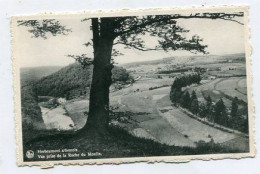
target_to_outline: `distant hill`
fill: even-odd
[[[128,63],[121,65],[125,68],[129,68],[143,65],[156,65],[161,63],[168,64],[166,63],[171,63],[174,58],[175,57],[171,57],[167,58],[165,58],[154,60],[150,60],[146,61],[134,62]]]
[[[63,67],[59,66],[44,66],[42,67],[31,67],[21,68],[20,70],[21,80],[22,86],[30,82],[36,81],[45,76],[47,76],[57,71]]]
[[[144,65],[149,65],[168,64],[191,64],[210,63],[214,63],[227,60],[236,60],[245,61],[245,54],[243,53],[238,53],[234,54],[218,55],[201,55],[185,56],[167,57],[161,59],[144,61],[127,63],[122,65],[124,68],[129,69],[127,68],[132,68]]]
[[[64,97],[68,99],[83,95],[88,93],[90,88],[92,77],[92,73],[93,67],[92,65],[85,68],[81,68],[83,67],[78,63],[74,63],[62,68],[61,68],[57,71],[47,76],[45,76],[36,81],[32,82],[37,96],[47,96],[60,97]],[[113,82],[123,81],[127,81],[130,77],[128,73],[124,68],[115,66],[112,71],[112,78]],[[27,78],[29,77],[25,77],[23,78]]]

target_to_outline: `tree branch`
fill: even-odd
[[[82,54],[80,55],[67,55],[67,57],[70,57],[74,59],[82,65],[83,67],[84,68],[92,64],[93,64],[93,58],[86,57],[88,56],[86,54]]]
[[[154,48],[145,48],[139,47],[133,44],[128,43],[124,43],[119,41],[115,43],[114,44],[114,45],[121,44],[127,46],[128,49],[130,47],[136,49],[140,51],[151,51],[156,50],[154,51],[162,50],[164,49]]]
[[[153,24],[163,22],[167,24],[172,23],[174,20],[179,19],[195,19],[193,18],[202,19],[214,19],[212,20],[219,19],[226,20],[238,23],[242,25],[244,24],[240,22],[234,19],[234,18],[238,17],[242,17],[244,16],[243,12],[239,12],[237,13],[230,14],[222,13],[198,13],[187,15],[179,15],[181,14],[170,15],[150,16],[145,17],[137,19],[138,18],[135,18],[135,22],[133,24],[134,24],[127,29],[119,31],[116,34],[116,36],[119,36],[130,32],[135,31],[138,29],[141,29]],[[123,22],[124,21],[130,18],[124,18]],[[131,23],[129,23],[130,25],[131,25]]]
[[[24,20],[18,21],[18,26],[24,26],[32,28],[28,31],[31,33],[32,33],[35,38],[41,37],[45,39],[47,39],[46,33],[50,33],[54,36],[59,35],[57,34],[66,35],[70,32],[71,32],[71,29],[68,29],[64,26],[60,24],[60,22],[54,19],[45,19],[41,21],[37,20]]]

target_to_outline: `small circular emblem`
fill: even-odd
[[[34,152],[32,150],[28,150],[26,153],[26,157],[30,159],[34,157]]]

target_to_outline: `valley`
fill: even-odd
[[[246,71],[243,56],[239,55],[232,55],[230,56],[196,57],[174,58],[166,58],[162,60],[127,64],[123,66],[132,78],[132,82],[125,83],[119,82],[113,84],[110,89],[110,105],[112,114],[110,122],[110,126],[119,126],[133,135],[141,138],[150,139],[163,144],[195,148],[199,145],[205,143],[215,143],[225,147],[241,151],[249,151],[248,142],[249,144],[248,136],[244,133],[233,129],[222,127],[214,123],[207,122],[199,118],[195,119],[188,112],[177,106],[174,106],[170,100],[171,85],[177,77],[199,72],[202,78],[200,84],[193,84],[183,89],[190,92],[195,91],[198,97],[198,101],[202,103],[206,102],[206,97],[210,96],[215,104],[219,99],[223,100],[227,108],[231,107],[232,99],[236,96],[239,100],[238,108],[243,113],[243,117],[247,118],[247,98]],[[66,130],[74,131],[79,130],[85,125],[87,118],[89,99],[89,92],[82,92],[86,87],[79,86],[72,92],[64,91],[64,96],[51,96],[57,99],[61,98],[67,101],[52,108],[41,107],[42,116],[47,129]],[[45,82],[48,82],[48,77],[45,77]],[[69,92],[70,97],[66,97]]]

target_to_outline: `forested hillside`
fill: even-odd
[[[38,96],[45,96],[64,97],[69,98],[70,96],[75,95],[78,93],[82,93],[82,94],[86,92],[91,83],[92,73],[92,66],[89,66],[83,69],[78,63],[75,63],[70,65],[60,69],[60,70],[48,76],[44,77],[37,82],[34,87]]]
[[[40,79],[34,78],[30,78],[34,75],[32,73],[28,73],[27,74],[25,70],[21,71],[21,80],[23,84],[28,84],[28,78],[30,82],[34,86],[35,92],[38,96],[44,96],[63,97],[68,99],[83,95],[88,93],[90,85],[91,85],[92,73],[93,66],[88,66],[84,68],[78,63],[73,63],[47,76],[45,76]],[[114,83],[119,81],[123,82],[127,81],[130,77],[128,72],[124,68],[115,66],[112,71],[112,79]],[[43,75],[51,71],[45,72],[40,71]],[[36,73],[37,78],[38,76],[37,74],[42,74],[38,72]],[[51,69],[54,70],[55,68]]]
[[[23,125],[22,129],[23,133],[23,137],[25,142],[34,136],[36,130],[37,131],[43,129],[45,129],[45,127],[42,116],[41,110],[38,104],[38,98],[34,90],[32,85],[26,85],[21,88],[21,101],[22,121],[22,125]]]

